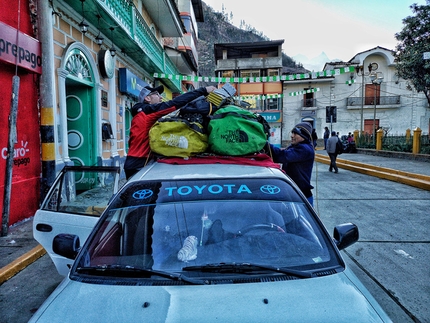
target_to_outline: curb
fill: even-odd
[[[338,158],[336,161],[337,167],[360,173],[368,175],[377,177],[383,179],[389,180],[408,185],[422,189],[430,191],[430,176],[419,174],[406,172],[389,168],[371,165]],[[315,161],[326,164],[330,165],[330,160],[328,156],[324,156],[315,154]]]
[[[40,244],[32,249],[9,264],[5,266],[0,269],[0,284],[6,281],[12,277],[42,256],[47,252],[45,250]]]

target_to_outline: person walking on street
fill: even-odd
[[[318,137],[315,129],[313,127],[311,135],[312,136],[312,140],[313,144],[315,150],[316,149]]]
[[[315,155],[315,150],[312,144],[312,127],[308,122],[303,122],[296,125],[291,131],[291,145],[284,149],[282,149],[271,144],[270,145],[274,162],[278,163],[282,163],[282,168],[289,177],[294,181],[310,203],[313,206],[313,200],[311,180],[312,171]]]
[[[341,145],[342,145],[335,131],[332,131],[331,136],[328,140],[327,143],[327,152],[330,158],[330,164],[329,171],[331,172],[334,170],[335,173],[338,173],[338,168],[336,162],[337,157],[340,152],[341,154],[340,148],[341,150]]]
[[[330,132],[327,126],[323,129],[325,129],[323,136],[324,142],[324,150],[328,149],[327,148],[327,140],[328,140],[330,136]]]
[[[133,118],[131,124],[129,142],[129,148],[124,165],[124,169],[127,180],[145,166],[148,160],[150,152],[149,139],[149,130],[159,118],[185,106],[188,103],[202,96],[206,96],[217,88],[213,86],[204,87],[182,94],[171,100],[162,103],[162,95],[164,88],[162,85],[154,88],[147,86],[142,89],[139,95],[139,102],[131,108],[131,114]]]

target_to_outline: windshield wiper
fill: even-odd
[[[97,273],[105,275],[114,273],[122,277],[127,276],[129,277],[131,272],[135,277],[136,275],[141,276],[142,274],[145,276],[149,275],[153,275],[178,281],[183,281],[190,284],[197,285],[202,285],[206,284],[206,281],[191,278],[180,274],[167,272],[130,266],[118,265],[98,265],[100,266],[84,267],[78,267],[77,270],[78,273],[85,273],[89,274],[93,273]]]
[[[193,271],[212,272],[243,273],[254,272],[260,270],[270,271],[284,274],[294,276],[300,278],[312,278],[312,273],[291,269],[265,265],[250,263],[236,263],[216,263],[197,266],[189,266],[181,268],[184,271]]]

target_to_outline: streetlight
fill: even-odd
[[[365,76],[369,76],[372,71],[372,70],[376,70],[378,68],[378,64],[376,63],[369,63],[368,68],[368,73],[364,71],[364,65],[358,66],[356,68],[357,75],[362,77],[362,81],[361,85],[362,89],[361,98],[362,98],[361,107],[361,112],[360,131],[360,136],[363,135],[364,130],[363,129],[363,118],[364,102],[365,98],[364,87],[364,78]]]
[[[376,72],[372,72],[369,77],[372,83],[373,85],[374,83],[374,108],[373,127],[373,143],[375,146],[376,128],[376,98],[377,86],[380,86],[384,78],[381,72],[377,73]]]
[[[79,24],[80,29],[83,34],[85,34],[88,30],[89,25],[88,24],[85,20],[84,13],[84,4],[85,0],[80,0],[82,4],[82,20]]]

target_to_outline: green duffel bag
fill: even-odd
[[[208,137],[203,128],[199,123],[194,122],[190,122],[184,119],[176,117],[166,117],[158,120],[151,128],[149,132],[149,142],[151,150],[157,154],[170,157],[183,157],[183,158],[205,152],[208,146]]]
[[[259,120],[258,116],[252,112],[237,106],[229,105],[218,110],[212,115],[208,125],[209,139],[209,150],[217,154],[224,155],[237,156],[246,155],[259,152],[263,149],[267,141],[267,136],[264,125]]]

